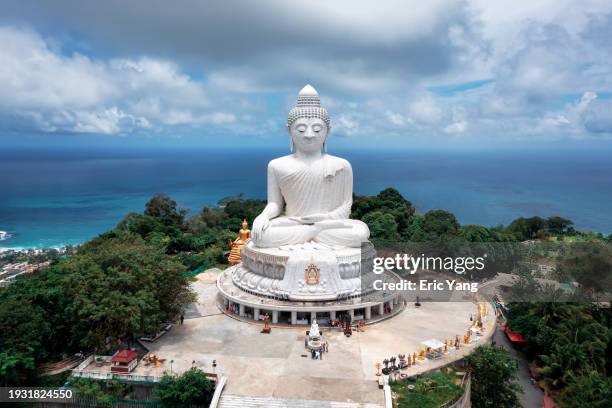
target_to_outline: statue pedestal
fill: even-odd
[[[242,250],[242,263],[238,265],[232,276],[235,285],[246,291],[273,298],[298,301],[324,301],[351,298],[364,294],[367,288],[363,287],[367,273],[371,275],[371,267],[363,267],[370,264],[375,254],[374,247],[368,243],[361,248],[332,248],[316,243],[308,243],[277,248],[258,248],[250,241]]]
[[[375,253],[374,246],[367,242],[362,248],[333,248],[313,243],[270,249],[257,248],[252,242],[243,247],[242,263],[229,267],[218,276],[217,285],[220,294],[219,307],[225,313],[242,320],[251,320],[247,316],[265,313],[272,314],[273,324],[307,325],[316,320],[326,325],[349,316],[354,322],[360,315],[366,324],[388,318],[402,312],[404,303],[400,291],[374,291],[373,280],[380,280],[387,283],[399,283],[401,278],[388,270],[378,276],[372,272],[372,264]]]

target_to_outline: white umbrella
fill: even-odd
[[[434,350],[440,349],[445,347],[445,344],[440,341],[436,339],[430,339],[428,340],[422,342],[422,343],[426,348],[430,348]]]

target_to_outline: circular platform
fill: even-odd
[[[219,274],[217,281],[221,308],[223,312],[243,320],[261,321],[265,313],[269,315],[273,324],[308,325],[314,318],[321,324],[326,324],[333,320],[337,320],[341,314],[349,314],[354,322],[364,320],[366,324],[382,320],[392,316],[401,311],[405,305],[400,292],[394,291],[383,292],[379,291],[343,299],[323,301],[300,301],[262,296],[258,293],[249,291],[235,284],[233,276],[241,268],[239,264],[226,269]],[[376,277],[387,282],[400,282],[400,277],[391,272],[387,272]]]
[[[234,284],[247,292],[270,298],[297,301],[321,301],[346,299],[360,296],[372,288],[364,283],[372,273],[372,261],[376,253],[372,244],[368,242],[357,248],[343,247],[332,247],[312,242],[275,248],[258,248],[250,241],[241,251],[242,262],[233,270],[232,277]]]

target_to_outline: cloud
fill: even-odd
[[[409,112],[412,118],[418,122],[424,124],[435,124],[439,123],[443,113],[441,108],[435,98],[429,94],[420,97],[409,104]]]
[[[582,117],[584,126],[588,131],[597,134],[607,134],[612,135],[612,100],[607,100],[603,101],[599,100],[593,100],[585,110]]]
[[[283,123],[297,91],[306,83],[314,84],[331,114],[334,134],[375,143],[388,136],[409,144],[419,137],[425,140],[496,139],[519,140],[605,137],[610,135],[610,102],[606,97],[612,93],[612,49],[608,40],[612,34],[612,3],[601,0],[529,0],[514,2],[512,8],[484,0],[433,0],[413,8],[398,0],[383,3],[317,0],[305,3],[265,0],[259,2],[186,0],[180,7],[171,7],[163,0],[86,2],[64,0],[35,4],[14,0],[6,0],[0,20],[0,76],[0,115],[4,126],[59,132],[118,134],[150,132],[168,134],[187,129],[208,135],[218,133],[264,137],[283,134]]]
[[[0,89],[0,106],[6,107],[23,108],[36,107],[46,109],[85,107],[96,106],[105,100],[119,94],[106,69],[88,58],[77,54],[71,57],[64,57],[53,52],[43,38],[33,31],[16,29],[8,27],[0,27],[0,76],[0,81],[3,85]]]
[[[334,131],[341,135],[346,135],[351,136],[359,131],[359,121],[349,115],[340,115],[333,125],[334,127]]]
[[[33,24],[69,27],[87,39],[89,46],[106,54],[131,56],[137,54],[168,58],[195,69],[205,68],[216,85],[236,90],[289,89],[311,82],[336,92],[381,92],[416,79],[458,70],[487,51],[487,45],[478,32],[480,24],[466,2],[455,0],[433,0],[415,7],[410,7],[400,0],[387,1],[383,4],[340,0],[332,2],[321,0],[289,4],[281,0],[266,0],[251,2],[232,0],[203,2],[196,0],[183,1],[180,7],[171,7],[163,0],[132,1],[78,2],[65,0],[31,6],[19,1],[8,0],[3,6],[3,19],[10,22],[24,20]]]
[[[452,110],[452,116],[451,123],[444,127],[443,132],[447,134],[455,135],[459,135],[465,133],[468,127],[468,122],[465,117],[466,113],[464,108],[460,107],[453,107]]]
[[[385,115],[391,123],[397,126],[402,127],[406,126],[407,124],[414,123],[412,119],[402,114],[394,112],[390,110],[386,110]]]
[[[0,89],[0,108],[4,117],[13,117],[29,123],[29,127],[45,132],[61,132],[115,134],[147,130],[164,125],[221,125],[235,122],[235,115],[212,107],[202,83],[194,81],[172,62],[144,57],[137,59],[112,59],[108,61],[93,60],[77,53],[65,57],[51,47],[51,41],[30,30],[7,27],[0,27],[0,82],[5,85]]]

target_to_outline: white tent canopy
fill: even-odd
[[[423,341],[421,344],[427,348],[430,348],[434,350],[440,349],[445,347],[444,343],[436,339],[428,339],[430,340]]]

